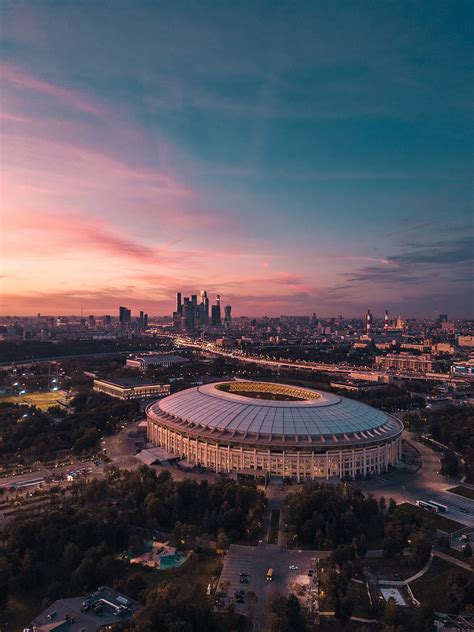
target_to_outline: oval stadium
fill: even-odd
[[[401,456],[401,434],[404,426],[398,419],[362,403],[330,393],[278,383],[233,381],[209,384],[187,389],[166,397],[147,407],[147,429],[149,442],[189,462],[219,472],[232,472],[255,475],[288,477],[298,480],[340,478],[352,478],[385,471],[398,462]]]

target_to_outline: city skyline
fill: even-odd
[[[189,297],[195,288],[205,287],[210,297],[220,294],[232,308],[232,317],[312,313],[363,318],[368,306],[378,319],[387,307],[393,315],[434,318],[445,311],[453,318],[473,317],[472,115],[469,109],[469,28],[473,5],[457,2],[455,12],[447,3],[324,5],[272,3],[273,9],[174,3],[158,7],[140,1],[127,11],[127,3],[115,2],[113,12],[103,3],[24,3],[5,3],[1,9],[1,154],[2,259],[0,313],[13,315],[114,313],[119,304],[154,315],[172,314],[176,287]]]

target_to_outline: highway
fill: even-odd
[[[375,375],[392,377],[398,379],[420,379],[436,381],[444,381],[448,380],[453,383],[471,383],[472,379],[465,377],[453,376],[449,374],[439,373],[401,372],[379,370],[372,367],[366,367],[346,365],[340,365],[303,361],[278,360],[265,357],[245,355],[234,351],[227,351],[222,349],[211,343],[204,343],[200,344],[195,341],[173,334],[161,334],[170,338],[179,346],[194,348],[240,361],[259,365],[260,366],[271,366],[277,368],[284,368],[314,371],[339,375],[350,375],[353,373],[369,373]]]

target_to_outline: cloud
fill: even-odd
[[[95,99],[80,92],[63,87],[39,78],[29,73],[17,65],[5,62],[0,64],[0,80],[9,84],[20,91],[27,91],[45,95],[54,99],[58,99],[66,105],[79,111],[99,117],[104,117],[107,113],[107,109],[98,103]]]
[[[470,262],[474,260],[474,241],[472,237],[468,236],[457,240],[443,240],[431,243],[416,242],[412,243],[408,243],[402,246],[403,251],[401,254],[388,257],[389,260],[401,264],[429,264],[437,266]]]

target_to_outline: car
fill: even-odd
[[[237,596],[235,600],[237,604],[243,604],[244,602],[244,598],[241,596]]]
[[[289,565],[289,570],[298,570],[298,566],[293,564]]]
[[[240,578],[240,583],[242,583],[247,584],[248,583],[248,579],[244,577]]]
[[[246,572],[240,572],[239,575],[241,577],[248,577],[249,574]]]
[[[237,590],[235,590],[235,594],[238,595],[244,595],[245,593],[245,591],[241,589]]]
[[[460,507],[459,510],[463,513],[469,513],[467,509],[464,507]]]

